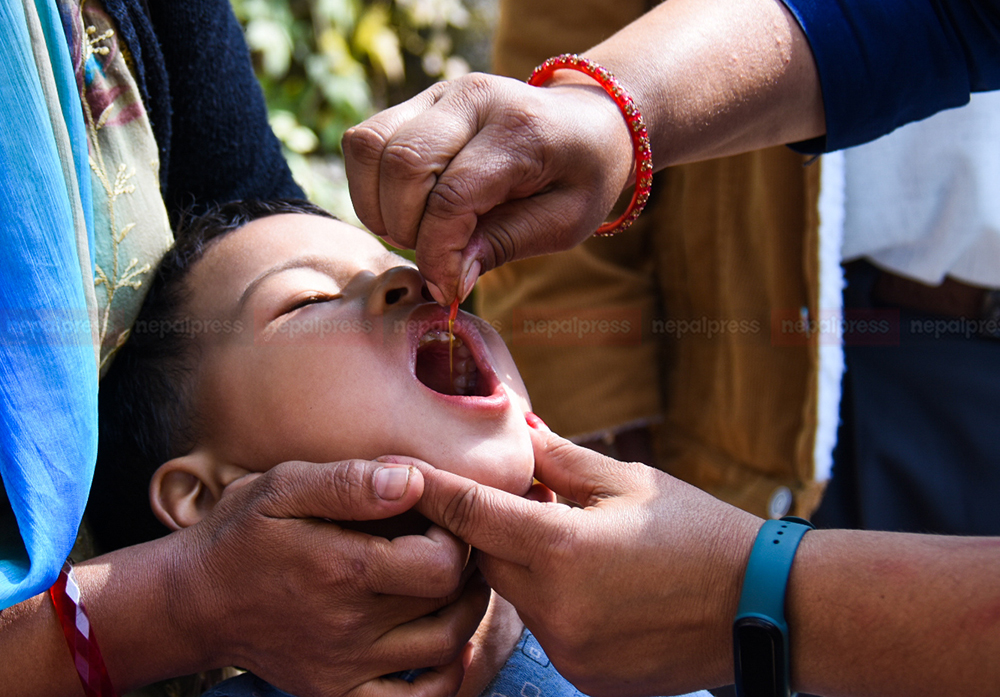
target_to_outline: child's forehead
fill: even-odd
[[[282,214],[254,220],[224,238],[221,247],[222,256],[227,256],[258,264],[279,263],[300,256],[324,257],[335,263],[355,264],[362,267],[389,263],[393,266],[412,264],[403,257],[388,250],[380,240],[366,230],[336,219],[306,214]]]
[[[390,251],[371,233],[339,220],[303,214],[286,214],[257,219],[230,233],[213,244],[192,270],[189,287],[194,291],[195,305],[205,303],[218,309],[245,295],[246,289],[264,277],[287,268],[314,268],[336,276],[349,276],[360,271],[379,273],[393,267],[414,264]]]

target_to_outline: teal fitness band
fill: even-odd
[[[803,535],[815,526],[801,518],[788,516],[779,520],[767,520],[758,532],[746,569],[739,606],[733,626],[736,694],[740,697],[794,697],[790,690],[789,649],[788,629],[784,611],[786,588],[795,554]]]

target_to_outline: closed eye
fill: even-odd
[[[341,294],[316,294],[307,296],[296,301],[281,314],[288,314],[307,306],[334,300],[341,298]]]

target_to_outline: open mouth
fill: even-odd
[[[415,374],[418,380],[430,389],[442,394],[456,396],[485,397],[491,395],[492,390],[476,363],[472,350],[455,334],[451,357],[449,353],[449,333],[442,329],[430,329],[419,338],[416,354]]]

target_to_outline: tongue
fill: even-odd
[[[449,363],[448,342],[432,341],[418,350],[416,362],[416,378],[431,389],[440,393],[451,395],[457,394],[454,387]]]

